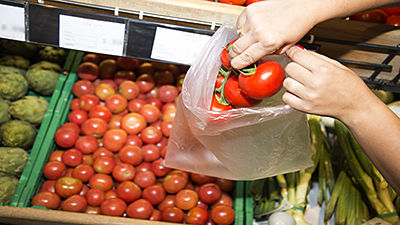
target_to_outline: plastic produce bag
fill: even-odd
[[[164,162],[165,166],[201,174],[235,180],[252,180],[303,169],[313,165],[311,160],[312,154],[306,115],[293,109],[282,102],[281,97],[284,92],[283,89],[272,97],[265,99],[256,107],[240,108],[222,112],[209,111],[216,79],[220,66],[220,53],[227,43],[237,37],[237,32],[232,28],[223,25],[212,37],[188,71],[186,75],[178,102],[177,109],[169,139],[167,154]],[[285,67],[289,60],[285,55],[271,55],[264,59],[273,59]]]

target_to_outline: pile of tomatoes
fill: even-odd
[[[58,148],[50,156],[43,169],[43,175],[46,180],[32,200],[31,204],[59,210],[116,216],[124,216],[132,218],[191,224],[233,224],[235,216],[231,194],[235,185],[234,181],[202,175],[165,167],[162,163],[167,151],[168,140],[176,110],[176,103],[187,67],[182,67],[170,64],[142,61],[133,58],[104,56],[90,53],[85,56],[77,72],[80,79],[72,86],[72,92],[75,97],[71,102],[68,120],[57,130],[54,138]]]
[[[235,38],[223,49],[220,55],[221,67],[216,80],[214,92],[210,109],[212,111],[225,111],[241,107],[250,107],[259,104],[263,99],[268,98],[274,95],[282,88],[285,77],[285,73],[283,67],[278,62],[271,60],[257,62],[241,70],[237,70],[231,67],[228,54],[232,45],[236,40]]]
[[[368,22],[386,24],[397,26],[399,26],[400,24],[400,7],[393,7],[389,8],[386,8],[370,10],[369,11],[361,12],[351,16],[350,19],[353,20]]]

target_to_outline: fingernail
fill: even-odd
[[[297,44],[296,45],[297,47],[303,50],[305,50],[305,48]]]

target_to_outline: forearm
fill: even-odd
[[[400,161],[400,119],[385,105],[376,98],[371,98],[371,100],[364,110],[351,117],[344,118],[344,122],[349,128],[365,152],[385,178],[398,193],[400,193],[400,167],[398,166]]]

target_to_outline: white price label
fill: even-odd
[[[0,37],[10,39],[22,41],[25,41],[25,12],[23,7],[12,6],[6,5],[1,5],[0,3]]]
[[[151,55],[151,58],[156,59],[170,61],[184,64],[191,65],[197,57],[205,45],[209,40],[212,36],[181,31],[165,28],[157,27],[155,35],[154,42]]]
[[[59,30],[59,46],[65,48],[87,51],[115,55],[122,55],[123,53],[125,30],[125,24],[123,23],[110,22],[64,15],[60,15]]]

